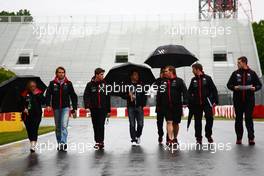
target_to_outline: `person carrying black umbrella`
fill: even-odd
[[[144,91],[143,84],[140,80],[140,75],[138,71],[136,70],[132,70],[130,76],[130,81],[126,84],[129,85],[129,90],[127,90],[127,105],[129,122],[130,130],[131,141],[132,145],[139,145],[141,141],[141,137],[143,129],[144,123],[144,114],[143,109],[146,104],[147,98],[146,94]]]
[[[95,70],[95,74],[91,81],[87,83],[84,93],[83,97],[84,99],[84,105],[86,109],[90,109],[92,122],[94,131],[94,139],[96,143],[94,147],[96,149],[104,149],[104,139],[105,123],[106,117],[110,116],[110,96],[107,94],[106,89],[106,83],[104,80],[104,75],[105,71],[101,68],[96,68]]]
[[[160,105],[161,109],[165,114],[165,118],[167,122],[167,128],[168,138],[167,145],[170,146],[175,145],[173,144],[178,144],[177,135],[178,137],[179,125],[180,121],[181,123],[182,110],[182,106],[187,104],[188,99],[187,98],[187,89],[185,84],[183,80],[176,75],[176,71],[175,67],[171,66],[166,66],[164,70],[164,75],[165,79],[162,83],[161,85],[164,86],[164,93],[161,94],[160,99]]]
[[[77,104],[78,98],[75,92],[71,81],[68,80],[66,76],[66,70],[62,67],[58,67],[55,72],[56,76],[54,80],[50,81],[49,85],[46,92],[46,102],[47,110],[51,111],[53,107],[55,121],[56,131],[56,138],[58,143],[58,147],[57,150],[62,151],[66,151],[67,149],[67,140],[68,132],[67,128],[68,128],[69,117],[70,111],[73,115],[73,117],[76,117]],[[70,109],[72,103],[72,110],[70,110]]]
[[[35,152],[38,136],[38,131],[41,120],[42,114],[42,104],[45,104],[45,98],[44,98],[42,90],[38,89],[35,81],[29,81],[27,84],[26,88],[27,89],[22,92],[21,93],[21,105],[22,119],[25,125],[30,143],[30,150],[31,152]]]
[[[218,103],[218,94],[217,89],[211,77],[205,74],[203,70],[203,66],[198,63],[196,63],[192,65],[193,74],[196,76],[192,78],[188,91],[189,103],[189,107],[194,115],[195,121],[195,135],[197,144],[202,144],[202,121],[203,113],[205,113],[206,124],[205,127],[205,135],[208,140],[209,144],[214,142],[212,137],[213,117],[213,106]]]
[[[233,100],[235,111],[236,116],[235,121],[235,129],[237,137],[236,145],[237,144],[242,144],[243,130],[243,115],[245,115],[245,120],[246,126],[248,133],[248,141],[249,145],[255,145],[254,137],[254,126],[252,116],[253,111],[255,104],[255,92],[261,89],[262,85],[262,84],[257,75],[254,71],[250,69],[247,63],[248,63],[248,59],[244,56],[238,58],[237,62],[238,70],[234,71],[231,76],[227,84],[228,89],[232,90],[233,92]]]

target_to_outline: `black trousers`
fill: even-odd
[[[157,125],[158,133],[159,137],[163,137],[164,133],[163,129],[163,125],[165,118],[165,117],[164,113],[163,113],[159,111],[157,113]]]
[[[193,107],[195,109],[193,109],[195,121],[195,137],[201,139],[202,137],[202,121],[203,113],[204,111],[206,121],[205,130],[205,134],[206,138],[210,138],[212,134],[213,120],[213,114],[212,107],[211,107],[208,105],[204,105],[200,106],[198,105]]]
[[[252,115],[254,108],[255,104],[249,101],[245,103],[240,102],[234,103],[235,113],[236,113],[235,124],[235,129],[238,141],[239,140],[241,140],[243,136],[243,115],[245,115],[245,122],[248,133],[248,137],[249,139],[253,139],[255,138],[254,133],[254,127]]]
[[[104,109],[99,108],[97,109],[90,109],[91,113],[91,117],[94,131],[94,139],[96,143],[103,143],[104,141],[105,122],[106,116],[107,114]]]
[[[24,123],[27,131],[28,137],[30,141],[37,141],[38,137],[38,131],[41,120],[41,115],[37,114],[39,115],[29,114],[29,116],[28,116],[24,119]]]

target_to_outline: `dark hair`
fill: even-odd
[[[66,72],[66,71],[64,67],[60,66],[58,68],[57,66],[55,73],[57,74],[59,70],[63,70],[65,74]]]
[[[200,63],[196,63],[192,65],[192,68],[202,71],[203,71],[203,67]]]
[[[29,91],[30,89],[30,85],[31,83],[35,83],[37,85],[36,81],[32,80],[29,80],[26,85],[26,90]]]
[[[139,74],[138,75],[139,81],[140,79],[140,74],[139,70],[135,69],[133,70],[131,70],[129,75],[131,80],[131,76],[135,73]]]
[[[243,56],[239,57],[238,60],[240,60],[242,62],[247,64],[248,62],[248,61],[247,57]]]
[[[96,68],[94,72],[95,75],[97,75],[101,73],[104,73],[106,71],[104,69],[100,68]]]
[[[173,73],[175,76],[176,74],[176,70],[174,66],[167,66],[163,69],[169,69],[169,71]]]
[[[164,73],[165,67],[162,67],[160,70],[160,74]]]

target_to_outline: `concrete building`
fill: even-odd
[[[34,17],[33,21],[22,17],[14,20],[10,17],[0,17],[0,64],[18,74],[35,75],[40,76],[46,84],[54,77],[54,71],[57,66],[63,66],[66,68],[68,77],[73,83],[77,93],[81,96],[84,90],[86,83],[92,78],[95,67],[103,67],[107,71],[113,66],[127,61],[142,64],[152,52],[160,45],[174,44],[183,45],[197,57],[200,63],[204,65],[205,72],[213,77],[221,96],[220,99],[221,104],[227,104],[231,103],[230,92],[226,89],[226,84],[231,72],[236,69],[236,59],[243,55],[249,58],[249,64],[252,69],[256,71],[260,78],[262,77],[260,65],[252,29],[250,22],[246,20],[236,19],[220,19],[204,20],[179,18],[174,15],[155,15],[146,17],[128,16],[108,16],[64,17]],[[192,76],[191,67],[185,67],[177,69],[178,76],[183,78],[188,86]],[[153,69],[155,76],[158,76],[159,69]]]

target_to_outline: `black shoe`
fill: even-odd
[[[208,137],[210,138],[206,138],[208,139],[208,143],[212,144],[214,141],[212,137]]]
[[[237,145],[241,145],[242,144],[242,140],[241,139],[237,139],[236,143]]]
[[[159,144],[162,144],[163,140],[163,137],[159,137],[158,140]]]
[[[196,138],[196,144],[202,145],[202,138]]]
[[[248,141],[249,145],[255,145],[255,143],[254,139],[249,139],[249,143]]]
[[[174,140],[173,138],[173,144],[179,145],[179,143],[176,137]]]
[[[99,148],[99,143],[97,143],[94,145],[94,149],[98,150]]]
[[[104,148],[104,143],[103,142],[101,143],[97,143],[94,145],[94,149],[99,150],[105,149]]]
[[[167,139],[169,140],[166,142],[166,144],[168,147],[172,147],[174,143],[174,140]]]
[[[35,149],[31,148],[30,151],[31,153],[35,153]]]
[[[103,150],[104,148],[104,143],[102,142],[103,143],[99,143],[99,150]]]

